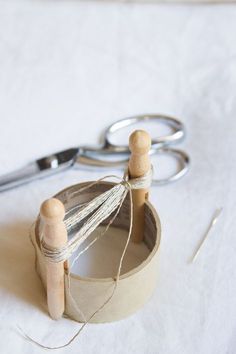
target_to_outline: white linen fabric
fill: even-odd
[[[168,186],[150,188],[150,199],[158,212],[163,226],[158,284],[152,298],[144,308],[129,318],[115,323],[88,326],[71,346],[56,353],[83,353],[214,354],[232,354],[236,352],[236,279],[235,198],[236,68],[236,7],[229,5],[208,6],[128,4],[56,1],[6,1],[0,3],[0,173],[5,173],[45,154],[80,144],[96,144],[101,130],[117,119],[134,114],[156,112],[179,116],[186,125],[187,137],[181,147],[190,153],[192,162],[190,173],[180,181]],[[41,202],[71,184],[98,178],[108,173],[106,169],[85,170],[81,167],[0,194],[0,352],[4,354],[13,353],[35,354],[45,352],[21,337],[16,330],[17,325],[40,342],[53,346],[65,343],[78,328],[78,323],[65,319],[55,322],[47,315],[45,295],[42,285],[34,270],[34,251],[28,236],[30,226],[36,218]],[[189,264],[189,260],[203,235],[216,208],[224,208],[219,220],[193,265]],[[152,161],[157,174],[169,166],[170,160],[155,157]],[[111,170],[117,174],[123,171]]]

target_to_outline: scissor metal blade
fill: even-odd
[[[39,178],[48,176],[55,173],[63,170],[73,165],[76,159],[78,152],[78,148],[71,148],[73,149],[68,149],[45,157],[37,160],[18,170],[12,172],[1,177],[0,178],[0,192],[16,187]]]

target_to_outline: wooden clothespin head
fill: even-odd
[[[49,247],[54,248],[60,248],[67,243],[67,231],[65,225],[63,221],[65,214],[65,210],[64,206],[61,201],[55,198],[51,198],[43,202],[40,209],[40,216],[44,223],[43,228],[43,236],[45,244]],[[48,260],[46,260],[46,276],[47,298],[48,310],[50,315],[52,319],[59,319],[62,315],[64,311],[65,306],[64,273],[64,262],[55,263]]]
[[[149,153],[151,145],[151,137],[146,131],[142,130],[136,130],[130,135],[129,142],[129,146],[131,153],[128,168],[130,177],[133,178],[141,177],[148,172],[151,166],[150,162]],[[144,234],[144,204],[148,197],[148,190],[144,189],[138,189],[132,191],[133,206],[133,218],[132,241],[138,243],[142,242]]]

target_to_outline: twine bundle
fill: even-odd
[[[127,170],[125,173],[121,182],[117,184],[109,190],[96,197],[65,220],[67,231],[69,231],[76,225],[80,224],[84,219],[88,218],[76,234],[68,241],[66,245],[59,249],[51,248],[44,242],[43,233],[40,241],[41,243],[41,251],[48,260],[52,262],[60,262],[68,260],[71,256],[79,247],[91,234],[96,228],[114,212],[120,209],[127,194],[133,189],[147,189],[150,187],[152,178],[152,167],[144,176],[137,178],[129,179]],[[87,189],[102,180],[100,180],[90,184],[83,189]],[[105,176],[103,180],[107,178],[112,176]],[[116,175],[112,177],[119,178]]]

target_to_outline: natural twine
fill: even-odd
[[[85,327],[98,312],[100,312],[113,297],[118,285],[123,262],[131,236],[133,224],[133,210],[132,189],[148,189],[151,184],[153,168],[151,168],[143,177],[129,179],[128,172],[126,171],[122,179],[120,177],[113,175],[106,176],[82,188],[79,192],[89,188],[103,180],[111,177],[122,180],[109,190],[103,193],[89,202],[84,204],[83,207],[75,211],[71,216],[66,219],[65,224],[68,231],[81,222],[85,218],[92,214],[85,222],[78,232],[69,240],[65,246],[60,249],[49,248],[44,242],[43,237],[43,229],[40,238],[41,251],[48,260],[52,262],[61,262],[66,261],[91,234],[97,227],[115,211],[114,215],[106,226],[105,230],[101,233],[82,250],[78,254],[72,263],[71,268],[73,267],[75,261],[95,243],[98,239],[104,235],[118,214],[127,195],[129,192],[130,198],[130,223],[128,235],[119,263],[111,293],[108,297],[94,313],[86,320],[82,312],[78,307],[70,291],[70,269],[68,273],[68,289],[69,295],[77,311],[84,317],[85,321],[81,327],[69,341],[62,345],[58,346],[47,346],[40,343],[28,335],[19,326],[18,328],[25,339],[29,340],[41,348],[54,350],[64,348],[70,345],[80,334]]]
[[[70,257],[101,223],[109,217],[115,210],[121,206],[128,192],[133,189],[146,189],[150,187],[152,175],[152,168],[143,177],[128,179],[128,172],[126,171],[123,178],[120,183],[116,184],[115,186],[101,194],[89,202],[87,205],[75,212],[64,221],[68,231],[81,222],[90,215],[91,215],[84,223],[78,232],[60,249],[50,247],[44,242],[43,233],[40,241],[42,254],[51,262],[62,262],[68,260]],[[81,191],[90,188],[93,183],[85,187]],[[112,176],[106,176],[104,179]]]

